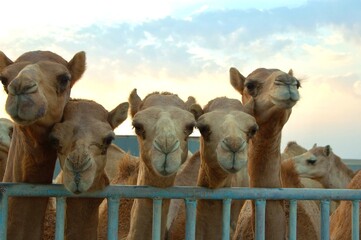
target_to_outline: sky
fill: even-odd
[[[167,91],[175,93],[185,100],[193,95],[202,106],[210,100],[222,96],[241,99],[229,82],[229,67],[235,67],[245,76],[260,67],[280,69],[285,72],[292,68],[296,77],[302,81],[301,99],[294,108],[291,116],[282,133],[282,151],[288,141],[295,141],[309,150],[315,143],[320,146],[330,145],[335,153],[344,159],[361,159],[361,0],[287,0],[221,1],[187,0],[121,1],[115,0],[93,1],[75,1],[13,0],[2,3],[2,25],[0,29],[0,48],[12,61],[25,52],[35,50],[50,50],[69,60],[79,51],[85,51],[87,55],[87,69],[81,80],[73,87],[71,97],[92,99],[111,111],[119,103],[127,101],[130,92],[136,87],[141,98],[154,91]],[[134,135],[129,118],[115,132],[120,135]],[[7,94],[3,91],[0,95],[0,117],[8,117],[4,109]]]

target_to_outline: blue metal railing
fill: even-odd
[[[215,190],[197,187],[174,187],[162,189],[146,186],[132,186],[114,185],[106,187],[103,191],[83,194],[79,195],[74,195],[66,190],[62,185],[38,185],[6,183],[0,183],[0,239],[6,239],[7,215],[8,197],[20,196],[23,197],[33,197],[37,196],[52,197],[56,197],[56,239],[60,240],[64,238],[64,211],[67,197],[81,197],[107,198],[108,202],[108,240],[117,239],[118,225],[118,210],[120,198],[149,198],[153,199],[153,229],[153,239],[159,239],[160,235],[160,231],[161,209],[162,199],[185,199],[186,207],[186,239],[195,239],[196,209],[196,199],[206,199],[223,200],[223,226],[222,239],[229,239],[229,224],[231,200],[235,199],[240,200],[250,199],[255,200],[257,224],[256,225],[256,240],[264,239],[265,217],[265,212],[266,200],[270,199],[275,200],[290,200],[290,223],[289,239],[296,239],[297,207],[297,200],[321,200],[321,239],[329,239],[329,214],[330,200],[348,200],[352,201],[352,214],[353,240],[359,240],[359,201],[361,198],[361,190],[339,189],[295,189],[291,188],[283,189],[239,188],[224,188]]]

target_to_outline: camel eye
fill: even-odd
[[[49,141],[51,146],[55,149],[59,149],[60,147],[60,142],[58,138],[53,134],[50,134],[49,137]]]
[[[258,131],[258,127],[259,126],[256,125],[252,126],[249,130],[247,134],[248,138],[252,138],[256,133]]]
[[[7,87],[8,83],[8,79],[6,77],[0,76],[0,79],[3,85],[5,92],[8,93]]]
[[[65,91],[67,87],[69,82],[70,82],[70,75],[67,73],[63,74],[62,74],[58,76],[57,75],[58,87],[57,92],[58,94],[63,92]]]
[[[198,124],[197,127],[199,130],[201,134],[204,139],[204,140],[208,141],[210,140],[210,136],[212,132],[211,131],[210,126],[205,124]]]
[[[13,132],[13,127],[9,127],[9,131],[8,133],[10,140],[12,138]]]
[[[316,162],[316,160],[312,159],[307,159],[306,161],[308,165],[314,165]]]
[[[301,85],[300,81],[297,80],[296,86],[298,90],[301,86]]]
[[[245,86],[249,92],[251,92],[255,90],[256,88],[256,83],[254,81],[250,81],[246,83]]]
[[[192,124],[187,124],[185,127],[185,128],[184,132],[187,137],[193,132],[193,129],[195,125],[194,123],[190,123]]]
[[[8,79],[6,77],[0,76],[0,79],[1,81],[4,86],[7,85]]]
[[[140,123],[132,121],[134,122],[132,124],[135,130],[135,132],[136,134],[144,139],[145,139],[145,131],[143,125]]]
[[[109,146],[112,142],[114,140],[114,136],[112,135],[108,136],[103,139],[103,144],[107,146]]]

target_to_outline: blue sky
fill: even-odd
[[[74,1],[65,0],[60,3],[48,1],[13,1],[2,4],[2,19],[5,24],[0,30],[0,49],[9,57],[14,60],[24,52],[32,50],[52,50],[68,60],[78,51],[86,51],[88,68],[83,78],[73,87],[72,97],[92,99],[102,104],[109,110],[121,102],[126,101],[131,90],[136,87],[141,97],[153,91],[172,91],[185,99],[191,94],[203,105],[213,98],[220,96],[241,98],[229,84],[228,69],[235,66],[245,76],[258,67],[277,68],[287,72],[292,67],[296,76],[302,80],[301,100],[294,109],[291,117],[284,129],[282,147],[289,141],[294,140],[308,149],[315,143],[322,145],[330,144],[336,154],[344,158],[361,158],[361,2],[357,0],[303,1],[268,1],[264,0],[246,1],[157,0],[151,1]],[[133,134],[129,120],[115,131],[119,134]],[[1,93],[0,102],[5,103],[6,93]],[[0,115],[6,116],[2,107]]]

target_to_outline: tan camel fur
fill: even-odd
[[[297,240],[305,240],[320,239],[320,214],[319,203],[315,201],[310,200],[306,201],[297,201]],[[296,170],[294,161],[291,159],[286,160],[282,161],[281,166],[281,172],[282,184],[283,188],[304,188],[298,173]],[[285,202],[286,208],[286,217],[289,222],[289,202],[287,201]],[[287,222],[287,227],[289,223]]]
[[[0,182],[2,181],[4,174],[7,161],[8,153],[9,151],[11,138],[13,130],[13,123],[11,120],[4,118],[0,118]]]
[[[10,147],[7,165],[3,182],[18,182],[48,184],[52,182],[53,173],[57,157],[56,150],[51,148],[48,136],[54,124],[61,121],[63,110],[70,97],[71,86],[81,77],[85,70],[85,52],[79,52],[68,62],[58,55],[48,51],[26,52],[13,62],[0,51],[0,78],[8,95],[5,106],[7,112],[14,121],[13,139]],[[9,198],[8,226],[7,235],[8,239],[16,239],[37,240],[41,238],[44,216],[47,205],[48,198]]]
[[[342,162],[341,158],[334,153],[329,145],[327,145],[324,147],[317,147],[315,144],[310,150],[303,154],[295,157],[293,159],[295,162],[296,169],[300,176],[306,178],[310,178],[319,182],[326,188],[345,188],[354,176],[356,174]]]
[[[286,160],[302,154],[307,152],[308,150],[298,144],[294,141],[290,141],[282,152],[281,157],[282,160]],[[324,188],[319,182],[310,178],[306,177],[299,176],[302,184],[305,188]]]
[[[204,114],[198,118],[196,125],[202,135],[200,139],[200,160],[201,164],[199,171],[197,185],[201,187],[205,187],[214,189],[225,187],[240,187],[234,184],[237,180],[237,172],[243,169],[247,166],[247,155],[248,141],[256,132],[258,127],[254,118],[248,114],[244,112],[243,105],[239,100],[222,97],[211,101],[203,108]],[[196,239],[222,239],[222,201],[210,200],[198,200],[197,206],[196,223]],[[174,222],[174,228],[171,226],[168,237],[171,239],[185,239],[185,214]],[[232,211],[237,213],[231,221],[231,226],[235,227],[240,210],[241,204],[239,203],[232,206]]]
[[[293,76],[292,70],[286,73],[276,69],[267,69],[261,68],[254,71],[245,78],[236,68],[230,68],[230,81],[232,85],[238,92],[242,94],[242,101],[249,113],[256,118],[259,129],[253,138],[249,141],[248,158],[248,169],[250,177],[250,187],[277,188],[282,187],[280,171],[281,171],[281,155],[280,151],[281,133],[283,128],[291,114],[292,108],[299,99],[299,94],[298,89],[300,85],[299,81]],[[283,201],[267,201],[265,219],[266,223],[265,236],[267,240],[273,239],[280,240],[286,238],[286,216]],[[238,235],[245,239],[254,239],[255,219],[255,213],[254,204],[252,204],[252,210],[248,217],[245,215],[240,215],[239,223],[242,223],[241,228],[234,239],[238,239]]]
[[[352,203],[349,201],[341,201],[340,206],[332,213],[330,221],[330,240],[348,240],[352,239]],[[361,171],[358,171],[357,173],[347,186],[348,189],[361,189]],[[361,218],[361,209],[358,217]],[[360,236],[361,232],[360,230],[359,234]],[[361,230],[361,223],[360,228]]]
[[[107,161],[105,166],[105,170],[108,177],[110,181],[117,176],[119,162],[127,153],[122,149],[115,144],[113,143],[108,147],[107,154]]]
[[[300,155],[308,151],[306,149],[298,144],[294,141],[289,141],[291,142],[288,142],[285,148],[281,154],[281,158],[282,160],[286,160],[292,158],[292,157]]]
[[[62,122],[55,125],[50,135],[51,140],[58,151],[58,156],[62,172],[62,176],[61,181],[68,190],[76,194],[101,190],[110,184],[105,171],[105,167],[107,160],[107,150],[115,136],[113,130],[117,127],[127,118],[128,108],[129,104],[127,102],[119,104],[116,108],[109,112],[102,106],[94,101],[84,100],[71,100],[65,107]],[[98,208],[103,199],[87,198],[67,198],[66,222],[65,235],[66,239],[97,239],[98,212]]]
[[[173,186],[176,174],[181,166],[187,158],[188,150],[187,140],[195,125],[195,115],[199,115],[198,110],[200,106],[196,104],[194,98],[189,97],[187,103],[180,99],[177,95],[169,93],[160,93],[156,92],[148,95],[142,100],[137,94],[136,90],[133,90],[129,98],[130,108],[130,112],[133,119],[132,123],[138,140],[140,152],[137,185],[147,185],[164,188]],[[152,215],[153,203],[151,199],[134,199],[131,210],[131,218],[124,221],[119,221],[119,238],[121,239],[127,236],[127,239],[151,239],[152,233]],[[162,204],[162,216],[161,233],[162,239],[164,238],[166,221],[169,205],[169,200],[163,200]],[[120,217],[130,213],[122,213],[122,202],[120,203]],[[199,107],[190,109],[192,105]],[[105,240],[105,235],[100,237]]]

